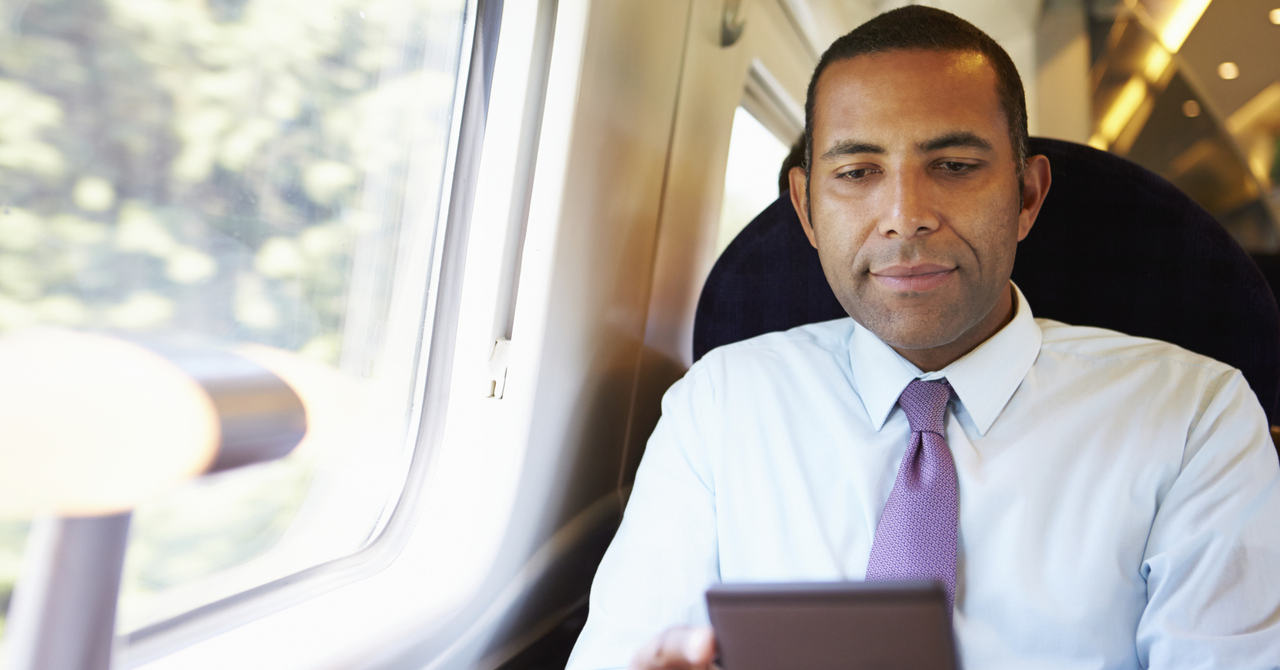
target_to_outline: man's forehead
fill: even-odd
[[[881,143],[891,138],[913,145],[919,145],[942,135],[967,132],[997,144],[1006,124],[999,100],[995,70],[985,56],[976,52],[901,50],[862,55],[831,63],[820,77],[814,103],[814,141],[817,152],[827,152],[834,144],[851,140]]]
[[[968,78],[974,77],[994,84],[997,79],[995,67],[986,55],[977,51],[933,49],[893,49],[862,54],[833,61],[824,70],[819,79],[819,91],[830,81],[896,80],[901,83],[910,83],[910,79],[919,79],[930,76],[945,78],[961,77]]]

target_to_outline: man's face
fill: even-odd
[[[908,50],[861,56],[831,64],[820,77],[815,104],[808,207],[803,207],[804,175],[798,168],[792,175],[793,200],[837,298],[852,317],[898,351],[944,347],[975,338],[965,352],[1001,328],[1011,309],[1008,284],[1017,244],[1030,230],[1043,193],[1029,207],[1019,190],[1008,124],[998,102],[996,74],[985,57],[975,53]],[[1047,191],[1047,163],[1042,166]]]

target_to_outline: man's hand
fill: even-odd
[[[712,628],[705,626],[700,627],[673,627],[664,631],[639,650],[630,664],[630,670],[710,670],[715,656],[715,642]]]

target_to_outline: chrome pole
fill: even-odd
[[[127,542],[131,512],[116,515],[93,517],[51,517],[34,521],[28,538],[21,578],[16,585],[10,605],[6,641],[9,670],[110,670],[116,608]]]

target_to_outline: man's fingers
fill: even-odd
[[[637,651],[630,664],[629,670],[642,670],[652,667],[655,662],[657,650],[658,651],[660,638],[655,638],[648,642]]]
[[[698,627],[689,630],[685,643],[685,656],[689,663],[697,667],[709,666],[715,658],[715,644],[713,630],[709,627]]]
[[[685,668],[691,665],[685,653],[690,629],[682,627],[678,628],[670,628],[663,632],[659,637],[658,653],[656,658],[657,668]]]
[[[665,630],[639,651],[633,661],[632,666],[633,670],[682,670],[709,667],[714,657],[715,647],[713,631],[710,627],[676,627]]]

